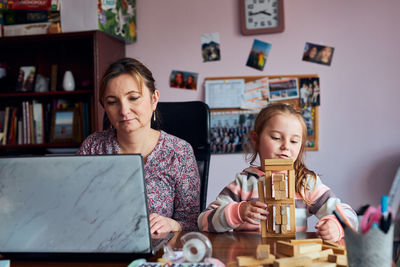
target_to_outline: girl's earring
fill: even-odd
[[[154,110],[153,112],[153,120],[155,123],[156,119],[156,115]]]

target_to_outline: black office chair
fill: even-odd
[[[158,118],[155,123],[152,120],[152,128],[157,129],[161,129],[166,132],[185,140],[190,143],[193,148],[199,170],[201,182],[200,189],[200,208],[202,212],[206,208],[207,200],[208,180],[210,160],[211,151],[210,150],[210,111],[208,105],[200,101],[190,101],[186,102],[158,102],[157,111],[156,115]],[[110,124],[106,115],[104,115],[103,124],[103,129],[109,128]]]
[[[187,141],[193,148],[197,162],[201,180],[200,195],[200,205],[201,211],[206,208],[207,200],[208,178],[209,173],[210,157],[211,153],[210,148],[210,111],[208,105],[200,101],[190,101],[186,102],[159,102],[157,107],[158,113],[155,115],[160,116],[159,125],[153,125],[152,127],[156,129],[161,129],[168,133],[176,136]]]

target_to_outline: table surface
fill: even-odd
[[[261,233],[251,232],[240,232],[214,233],[201,232],[208,237],[212,244],[213,252],[213,257],[218,259],[224,263],[235,261],[237,256],[255,256],[256,249],[259,244],[269,244],[271,248],[271,253],[275,253],[275,245],[277,240],[289,240],[294,238],[261,238]],[[62,267],[70,266],[101,267],[125,267],[131,262],[54,262],[32,261],[11,261],[11,267],[33,267],[37,266],[48,267],[53,266]],[[188,232],[177,232],[168,243],[172,248],[179,249],[183,248],[180,239],[181,236]],[[315,233],[297,233],[296,239],[312,238],[316,237]],[[154,258],[148,259],[148,261],[155,261],[162,256],[163,252],[161,249]]]

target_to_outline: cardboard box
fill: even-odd
[[[61,6],[60,10],[61,14],[61,28],[62,32],[71,32],[93,30],[99,30],[107,33],[117,38],[130,42],[136,41],[136,0],[68,0],[66,1],[61,1]]]

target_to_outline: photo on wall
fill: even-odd
[[[252,129],[257,113],[256,111],[234,110],[228,110],[226,111],[211,111],[211,117],[210,121],[211,125],[210,133],[211,143],[211,152],[214,154],[239,153],[252,151],[252,147],[249,134]]]
[[[289,99],[299,98],[298,86],[297,82],[297,78],[293,77],[284,77],[280,78],[275,78],[269,79],[269,99],[272,101],[277,101]]]
[[[219,61],[221,59],[220,46],[220,42],[219,33],[210,33],[206,34],[202,34],[201,37],[201,42],[202,52],[203,62],[215,61]]]
[[[272,45],[266,42],[263,42],[259,40],[255,39],[248,58],[246,65],[248,66],[262,71],[267,61],[268,55],[270,51]]]
[[[198,73],[189,72],[176,70],[171,71],[170,80],[170,87],[173,88],[178,88],[192,90],[196,90],[197,88],[197,83]]]
[[[320,104],[320,82],[318,77],[310,77],[306,78],[301,78],[299,79],[300,87],[300,106],[303,108],[311,105],[312,106],[319,106]]]
[[[312,43],[306,42],[304,49],[302,60],[305,61],[330,66],[331,64],[332,59],[334,51],[334,48],[329,46],[325,46]]]

